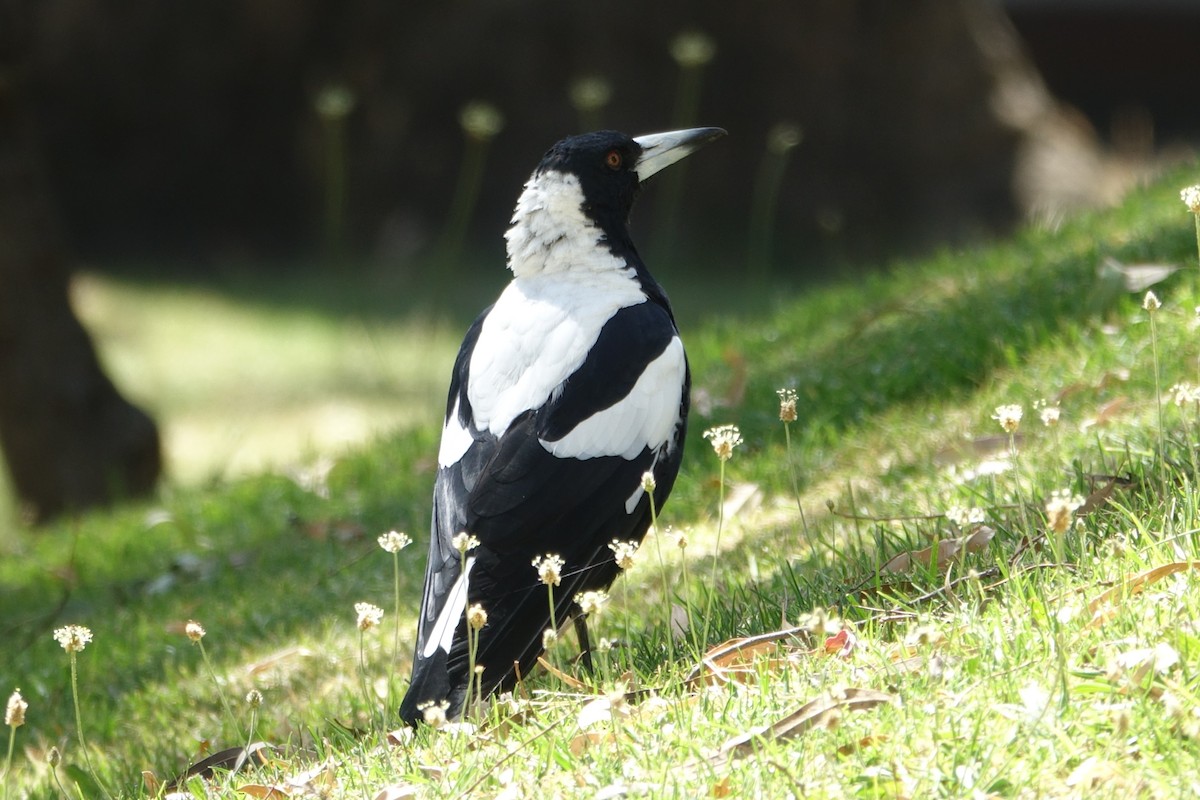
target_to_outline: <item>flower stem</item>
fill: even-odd
[[[82,721],[78,690],[77,661],[76,653],[72,650],[70,657],[71,684],[78,740],[89,772],[92,778],[106,796],[111,799],[111,795],[101,780],[91,761],[89,751],[86,743]]]
[[[1166,500],[1168,489],[1168,482],[1167,473],[1163,407],[1161,387],[1160,371],[1155,313],[1149,313],[1154,373],[1158,429],[1159,465],[1160,481],[1162,485],[1162,499]]]
[[[361,689],[363,693],[364,701],[367,705],[368,713],[372,723],[376,721],[375,708],[376,704],[373,700],[369,685],[367,669],[365,658],[365,631],[360,628],[359,635],[359,666]],[[381,730],[385,727],[381,724]]]
[[[396,665],[399,660],[400,628],[400,590],[399,559],[398,551],[393,553],[394,624],[393,656],[390,667],[390,675],[388,683],[389,699],[396,679]]]
[[[703,634],[700,644],[702,648],[707,646],[711,619],[713,599],[716,593],[718,566],[721,552],[720,545],[723,527],[725,476],[725,459],[720,459],[718,524],[710,582],[708,587]]]
[[[7,799],[8,795],[8,787],[11,770],[12,757],[14,749],[16,726],[10,726],[10,734],[4,771],[3,793],[2,797]]]
[[[472,688],[476,678],[475,671],[477,652],[479,632],[471,626],[468,615],[467,635],[468,639],[468,680],[465,695],[462,717],[464,721],[468,715],[468,711],[472,703]]]
[[[229,720],[235,735],[238,731],[238,726],[236,718],[232,710],[226,697],[220,681],[218,678],[201,639],[196,643],[199,648],[204,662],[211,678],[217,689],[219,698],[225,713]]]
[[[660,570],[662,577],[664,602],[666,611],[667,633],[667,649],[669,662],[674,663],[673,631],[671,626],[672,612],[670,581],[666,568],[661,545],[662,533],[658,525],[656,503],[652,492],[647,492],[650,506],[651,522],[654,532],[655,545],[660,566]]]

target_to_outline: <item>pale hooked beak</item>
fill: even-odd
[[[643,135],[634,138],[643,151],[636,164],[635,171],[640,182],[680,160],[706,144],[728,134],[724,129],[715,127],[704,127]]]

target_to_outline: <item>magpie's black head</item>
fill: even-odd
[[[614,131],[601,131],[569,137],[555,144],[545,155],[519,198],[506,238],[510,267],[517,276],[595,266],[596,244],[605,243],[608,251],[627,259],[636,254],[628,233],[628,219],[641,184],[652,175],[726,133],[720,128],[698,128],[633,137]]]
[[[537,174],[550,170],[574,176],[578,180],[583,196],[583,211],[603,230],[610,233],[626,224],[642,182],[655,173],[727,132],[719,128],[699,128],[633,137],[610,129],[568,137],[554,145],[544,156],[537,169]]]

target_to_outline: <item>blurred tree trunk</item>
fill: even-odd
[[[62,512],[103,504],[119,497],[145,493],[153,488],[161,469],[158,431],[153,421],[119,394],[99,365],[92,343],[68,304],[68,278],[45,177],[39,163],[32,122],[20,95],[21,74],[14,9],[21,4],[4,4],[0,18],[0,68],[0,444],[18,496],[38,522]]]

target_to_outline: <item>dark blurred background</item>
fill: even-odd
[[[828,264],[1005,230],[1023,217],[1107,202],[1163,158],[1200,137],[1200,109],[1194,84],[1200,62],[1200,3],[1162,0],[852,1],[660,2],[565,3],[548,0],[441,2],[254,0],[166,3],[155,0],[40,0],[20,4],[18,24],[28,33],[20,64],[7,68],[29,105],[63,229],[76,256],[98,262],[153,260],[169,269],[201,270],[227,259],[282,264],[327,249],[400,268],[453,235],[486,254],[503,252],[500,239],[521,183],[546,147],[562,136],[596,124],[636,133],[690,124],[718,124],[732,132],[720,157],[689,164],[686,177],[638,210],[636,222],[672,248],[722,261],[766,256],[775,270],[822,272]],[[473,153],[459,113],[476,101],[502,114],[502,127]],[[660,227],[675,228],[683,194],[690,235],[677,242]]]
[[[432,333],[378,333],[363,322],[365,309],[394,320],[430,303],[471,315],[504,282],[502,237],[522,183],[549,145],[568,134],[607,126],[635,133],[702,125],[725,126],[730,138],[660,176],[635,213],[634,232],[650,264],[690,313],[705,313],[748,285],[759,299],[900,256],[1003,234],[1024,221],[1050,225],[1077,209],[1108,204],[1200,143],[1200,2],[1179,0],[788,0],[571,3],[558,0],[203,0],[0,0],[0,441],[16,495],[33,520],[154,488],[165,463],[192,457],[219,431],[238,448],[258,427],[286,428],[280,408],[308,397],[310,412],[291,426],[303,442],[316,435],[321,402],[356,410],[358,438],[391,422],[385,411],[408,391],[412,407],[436,409],[444,375],[440,365],[421,374],[438,389],[414,395],[414,371],[384,380],[401,357],[380,357],[382,340],[431,351]],[[199,332],[232,327],[235,311],[163,333],[150,320],[154,299],[110,301],[108,346],[127,346],[122,357],[101,359],[75,313],[115,290],[96,277],[127,277],[163,306],[176,285],[228,294],[232,277],[256,280],[254,301],[323,311],[339,322],[312,347],[334,353],[321,375],[296,356],[278,356],[296,336],[273,329],[252,363],[244,338],[221,351],[195,344]],[[176,391],[147,389],[154,351]],[[360,328],[371,345],[366,351],[338,350],[338,336]],[[138,403],[127,402],[103,366],[118,363]],[[266,366],[291,367],[286,390],[267,385]],[[210,418],[190,439],[180,427],[187,411]],[[254,398],[221,387],[264,383]],[[267,422],[239,424],[253,406]],[[357,297],[342,308],[330,300],[346,290]],[[138,313],[147,332],[129,334]]]

